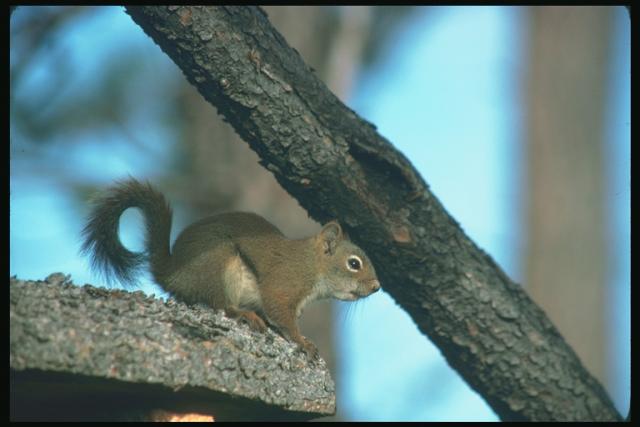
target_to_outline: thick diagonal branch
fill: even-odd
[[[337,99],[270,24],[262,9],[254,7],[127,7],[127,12],[180,67],[189,81],[211,102],[260,156],[262,164],[272,171],[282,186],[319,222],[338,217],[356,243],[364,247],[376,266],[385,290],[409,313],[421,331],[438,346],[452,367],[485,398],[502,419],[545,420],[617,420],[621,418],[601,385],[587,371],[544,314],[518,285],[514,284],[489,257],[469,239],[428,188],[409,161],[367,123]]]

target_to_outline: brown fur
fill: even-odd
[[[315,299],[332,297],[340,299],[353,300],[364,297],[378,290],[380,286],[374,269],[364,252],[348,240],[337,222],[327,223],[318,234],[306,239],[294,240],[286,238],[276,227],[257,214],[237,212],[219,214],[202,219],[187,227],[177,238],[170,253],[169,242],[171,223],[171,210],[163,196],[149,185],[131,179],[117,184],[97,200],[84,232],[85,238],[83,250],[92,255],[93,265],[107,275],[126,283],[135,282],[135,274],[143,261],[147,260],[154,279],[168,292],[188,303],[204,303],[215,309],[224,309],[228,315],[245,320],[254,329],[263,330],[268,322],[288,339],[299,344],[308,354],[317,355],[317,350],[312,343],[302,336],[297,325],[297,319],[305,304]],[[118,237],[118,225],[121,214],[129,207],[136,207],[142,210],[147,226],[145,254],[132,253],[122,246]],[[356,265],[363,264],[356,270],[348,267],[349,259]]]

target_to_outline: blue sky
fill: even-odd
[[[498,262],[515,281],[522,282],[520,261],[523,248],[520,218],[522,158],[520,90],[526,22],[519,7],[436,7],[415,12],[394,40],[390,41],[383,61],[359,79],[349,105],[371,122],[411,160],[435,194],[472,239]],[[119,129],[106,129],[98,135],[69,135],[80,142],[60,148],[55,144],[37,146],[40,156],[26,160],[16,153],[35,147],[12,131],[10,186],[10,274],[37,280],[56,270],[70,273],[77,284],[98,282],[78,253],[79,235],[86,211],[59,182],[51,182],[45,173],[39,176],[20,174],[24,162],[40,162],[43,168],[68,170],[74,176],[98,178],[106,183],[127,174],[153,179],[154,170],[171,164],[165,147],[175,139],[169,124],[155,123],[152,108],[162,108],[163,102],[146,102],[147,109],[132,109],[129,130],[138,141],[153,141],[143,148],[130,144]],[[407,314],[382,292],[354,305],[339,303],[337,331],[343,379],[338,390],[338,402],[344,415],[354,420],[498,420],[491,410],[446,363],[438,350],[419,332]],[[616,49],[612,50],[606,136],[609,171],[609,246],[617,261],[611,273],[611,343],[615,353],[609,390],[620,410],[626,413],[629,398],[630,334],[629,265],[630,189],[630,84],[629,65],[629,22],[622,9],[616,16]],[[124,43],[132,47],[156,79],[167,83],[184,77],[120,7],[108,7],[86,17],[57,40],[72,60],[75,92],[95,90],[95,78]],[[53,61],[44,56],[41,64],[13,96],[31,97],[38,103],[38,96],[50,83]],[[132,81],[130,99],[165,100],[156,87],[144,81]],[[141,248],[140,223],[123,220],[122,239],[132,249]],[[149,293],[159,293],[148,281],[143,290]],[[179,209],[173,235],[181,229]],[[20,9],[14,13],[12,25],[20,18]],[[142,153],[154,152],[153,162]]]

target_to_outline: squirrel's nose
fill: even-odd
[[[379,290],[381,286],[379,280],[374,280],[372,284],[372,293],[377,291]]]

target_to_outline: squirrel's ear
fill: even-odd
[[[322,242],[323,248],[325,253],[333,254],[337,245],[343,238],[343,233],[341,227],[336,221],[332,221],[324,225],[320,233],[320,237]]]

